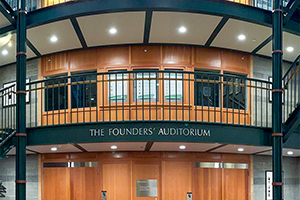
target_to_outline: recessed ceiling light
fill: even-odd
[[[254,37],[252,40],[252,42],[256,42],[257,41]]]
[[[110,34],[116,34],[117,33],[117,29],[113,28],[112,27],[109,31]]]
[[[184,33],[188,30],[183,26],[182,26],[177,30],[181,33]]]
[[[2,52],[2,55],[7,55],[8,53],[8,51],[4,49]]]
[[[181,145],[180,144],[179,149],[183,149],[181,150],[186,149],[186,146],[185,145]]]
[[[11,47],[12,45],[12,41],[9,41],[8,46]]]
[[[240,152],[243,152],[244,150],[244,148],[238,148],[239,153]]]
[[[51,151],[57,151],[57,147],[53,147],[52,146]]]
[[[289,155],[293,155],[293,151],[288,151],[287,154]]]
[[[285,49],[289,52],[291,52],[295,49],[292,47],[288,47]]]
[[[55,43],[58,39],[55,35],[51,37],[50,40],[50,41],[54,43],[54,41]]]
[[[112,149],[117,149],[117,146],[116,145],[112,145],[111,148]]]
[[[246,39],[246,36],[242,34],[238,36],[238,38],[241,42],[242,41]]]

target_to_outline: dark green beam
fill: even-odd
[[[25,9],[27,1],[23,0],[18,1],[17,22],[17,46],[16,53],[17,51],[16,74],[16,133],[15,135],[17,140],[16,147],[16,192],[16,200],[26,200],[26,145],[27,141],[26,132],[26,102],[25,98],[26,92],[26,56],[27,58],[26,49],[26,15],[27,13]]]
[[[284,18],[283,24],[286,24],[290,19],[294,13],[298,8],[298,7],[300,4],[300,0],[294,0],[292,5],[288,4],[287,10],[288,9],[286,14]],[[292,0],[289,1],[292,2]]]
[[[160,141],[169,142],[195,142],[199,143],[201,142],[208,143],[239,144],[261,146],[271,146],[271,139],[268,133],[272,130],[246,126],[242,126],[210,123],[172,122],[162,122],[159,121],[155,122],[129,122],[107,123],[93,123],[85,124],[63,125],[33,128],[27,129],[28,135],[28,146],[37,145],[59,144],[74,143],[123,142],[156,142]],[[171,136],[158,134],[160,128],[174,128],[178,130],[183,128],[192,129],[196,129],[210,131],[210,136],[202,137],[178,135]],[[108,130],[112,128],[122,129],[127,128],[147,128],[152,128],[153,135],[116,135],[118,136],[110,135]],[[99,129],[103,129],[103,136],[99,135]],[[90,131],[92,130],[97,130],[96,136]]]
[[[282,62],[282,57],[283,53],[282,48],[283,22],[282,0],[274,0],[272,19],[272,33],[273,37],[272,52],[272,75],[273,79],[272,88],[272,132],[272,156],[273,186],[273,200],[282,200],[283,183],[282,174],[282,150],[283,136],[281,124],[282,124]]]
[[[151,28],[152,14],[154,12],[150,11],[146,11],[145,21],[144,30],[144,35],[143,42],[144,44],[148,44],[149,43],[150,31]]]
[[[227,22],[229,18],[230,17],[226,16],[222,18],[222,19],[213,32],[210,37],[207,41],[204,46],[207,47],[209,47],[218,34]]]
[[[7,3],[3,0],[1,0],[0,5],[0,11],[5,17],[8,21],[14,25],[16,24],[16,22],[13,18],[13,12],[12,10]]]
[[[86,49],[88,47],[85,40],[82,32],[78,23],[78,22],[75,17],[71,17],[70,19],[74,29],[81,44],[84,49]]]
[[[39,57],[43,56],[41,54],[29,40],[27,38],[26,42],[27,46]]]

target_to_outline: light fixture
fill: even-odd
[[[185,145],[181,145],[180,144],[179,149],[184,150],[182,149],[186,149],[186,146]]]
[[[111,148],[112,149],[117,149],[117,146],[116,145],[112,145]]]
[[[110,34],[116,34],[117,33],[117,29],[113,28],[112,27],[109,31]]]
[[[293,151],[288,151],[287,154],[289,155],[293,155]]]
[[[294,48],[290,46],[291,47],[288,47],[285,49],[289,52],[293,52]]]
[[[238,38],[241,42],[242,41],[246,39],[246,36],[242,34],[238,36]]]
[[[7,55],[8,53],[8,52],[5,48],[2,52],[2,55]]]
[[[181,33],[184,33],[188,30],[183,26],[182,26],[177,30]]]
[[[244,148],[238,148],[239,153],[240,152],[243,152],[244,150]]]
[[[8,46],[11,47],[12,45],[12,41],[9,41]]]
[[[50,38],[50,41],[54,43],[55,42],[57,42],[58,38],[54,35]]]
[[[52,146],[51,151],[57,151],[57,147],[53,147]]]

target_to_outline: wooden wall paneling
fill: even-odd
[[[129,47],[109,47],[105,48],[99,48],[98,50],[99,64],[102,65],[108,65],[112,66],[119,65],[129,65]]]
[[[162,46],[162,63],[167,64],[191,64],[192,58],[192,47],[186,46]]]
[[[71,196],[71,200],[99,200],[100,198],[99,181],[98,168],[92,167],[78,167],[74,168],[70,168],[70,179],[71,191],[70,189]]]
[[[68,71],[68,53],[63,53],[59,54],[56,54],[43,57],[42,56],[41,63],[41,75],[43,76],[47,76],[55,74],[64,73]]]
[[[195,199],[198,200],[222,200],[222,169],[218,168],[195,168],[196,187],[195,192]]]
[[[75,71],[73,70],[79,71],[83,71],[91,69],[97,69],[97,64],[98,50],[96,49],[92,49],[90,50],[86,50],[71,52],[70,55],[70,70]]]
[[[107,199],[112,200],[120,200],[118,199],[126,200],[130,200],[131,198],[131,181],[130,164],[128,163],[118,163],[112,164],[106,163],[102,165],[103,188],[102,189],[103,191],[107,191]]]
[[[235,110],[223,108],[223,112],[222,121],[223,123],[227,123],[242,124],[250,125],[250,116],[248,111],[241,110],[239,111],[235,109]]]
[[[187,192],[192,192],[192,163],[189,161],[162,161],[162,199],[182,200],[187,198]]]
[[[42,124],[45,125],[55,125],[68,123],[70,122],[69,117],[69,112],[64,110],[58,110],[60,111],[55,111],[43,112],[42,120]]]
[[[219,70],[221,67],[221,50],[215,49],[211,49],[199,47],[195,47],[195,59],[194,63],[195,67],[204,68],[211,68]]]
[[[227,51],[223,50],[222,52],[221,50],[221,55],[222,67],[224,70],[225,71],[235,72],[249,75],[250,71],[250,55],[244,53]]]
[[[221,112],[219,108],[216,108],[216,109],[213,107],[207,108],[209,107],[196,106],[195,112],[195,119],[196,121],[211,122],[221,122]]]
[[[46,200],[71,200],[70,197],[70,168],[44,168],[43,171],[43,179],[42,177],[43,183],[43,199]]]
[[[132,194],[133,200],[141,200],[139,199],[146,200],[153,200],[153,198],[155,198],[157,200],[161,199],[160,198],[160,164],[158,163],[135,163],[134,161],[132,168]],[[157,180],[157,197],[141,197],[137,197],[137,180]]]
[[[72,123],[92,122],[96,122],[97,118],[96,108],[91,108],[87,107],[89,108],[84,108],[72,109],[71,111],[71,115]]]
[[[161,46],[132,46],[131,49],[131,65],[156,65],[161,63],[161,54],[160,50]]]
[[[248,198],[248,170],[246,169],[222,169],[224,174],[224,184],[223,182],[224,198],[222,199],[239,200],[247,200]]]

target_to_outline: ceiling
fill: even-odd
[[[227,16],[185,12],[161,11],[153,11],[150,15],[145,11],[130,11],[126,12],[120,12],[71,16],[68,18],[51,21],[44,24],[28,28],[27,33],[28,46],[27,51],[27,58],[31,58],[58,52],[90,48],[100,46],[132,44],[183,44],[230,49],[267,56],[271,56],[271,42],[272,28],[270,27],[231,18]],[[1,11],[0,14],[0,66],[15,62],[16,60],[16,34],[11,31],[9,27],[13,26],[13,21],[9,20]],[[285,32],[283,34],[283,59],[293,62],[300,53],[300,33],[297,35]],[[289,47],[294,47],[292,52],[285,51]],[[237,39],[241,35],[245,35],[243,40]],[[56,42],[51,41],[54,35],[56,38]],[[113,28],[115,33],[109,33]],[[1,32],[7,30],[7,34]]]
[[[208,143],[197,143],[175,142],[115,142],[111,143],[84,143],[51,145],[33,146],[27,146],[26,149],[27,149],[26,153],[29,154],[59,153],[65,153],[88,152],[104,152],[127,151],[162,151],[185,152],[199,152],[222,153],[247,154],[252,155],[272,155],[272,147],[253,146],[243,145],[230,144]],[[290,157],[300,157],[300,149],[289,149],[283,148],[283,156]],[[6,155],[15,155],[15,148],[14,148]],[[58,148],[55,152],[50,149],[54,147]],[[293,154],[291,156],[287,153],[292,150]],[[180,149],[180,146],[185,146],[185,149]],[[112,146],[116,146],[116,149],[112,149]],[[242,148],[244,151],[237,151]]]

